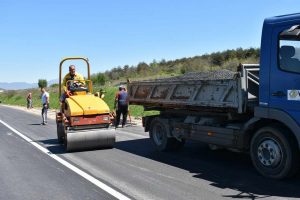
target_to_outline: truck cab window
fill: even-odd
[[[279,49],[279,66],[282,70],[290,72],[300,73],[300,52],[299,29],[295,28],[296,29],[289,29],[284,31],[280,34]]]
[[[283,70],[291,72],[295,72],[300,73],[300,41],[294,41],[280,40],[279,58],[280,64],[280,68]]]

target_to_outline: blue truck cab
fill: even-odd
[[[300,14],[293,14],[291,15],[280,16],[266,19],[264,23],[261,42],[260,75],[259,98],[259,106],[263,108],[277,109],[283,112],[289,116],[300,126],[300,95],[299,97],[300,89]]]
[[[254,116],[258,123],[260,123],[259,128],[251,141],[250,150],[253,163],[260,173],[266,176],[274,178],[283,178],[289,176],[297,171],[299,164],[300,130],[300,14],[291,14],[264,19],[261,41],[260,63],[259,100],[259,105],[255,107]]]

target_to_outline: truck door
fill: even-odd
[[[290,25],[288,26],[275,28],[273,31],[272,43],[278,47],[272,49],[271,57],[270,76],[270,92],[269,107],[279,109],[284,111],[291,116],[300,124],[300,25]]]

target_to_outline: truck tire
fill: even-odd
[[[160,118],[157,118],[153,119],[150,125],[150,128],[149,132],[150,138],[153,144],[158,151],[166,151],[177,150],[181,148],[182,148],[185,143],[185,140],[183,139],[180,141],[175,138],[172,138],[168,137],[167,131],[168,129],[168,124],[164,123]]]
[[[251,157],[253,164],[259,173],[267,177],[277,179],[281,179],[292,176],[297,172],[299,165],[299,158],[297,144],[292,138],[287,130],[280,126],[275,125],[273,126],[263,127],[256,132],[251,141],[250,152]]]
[[[57,138],[59,143],[61,144],[65,141],[64,140],[65,131],[63,123],[57,123]]]

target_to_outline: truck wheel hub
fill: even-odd
[[[269,167],[273,167],[275,166],[281,161],[282,157],[281,149],[277,142],[271,139],[266,139],[268,140],[265,140],[259,145],[257,153],[259,161],[265,166]]]

